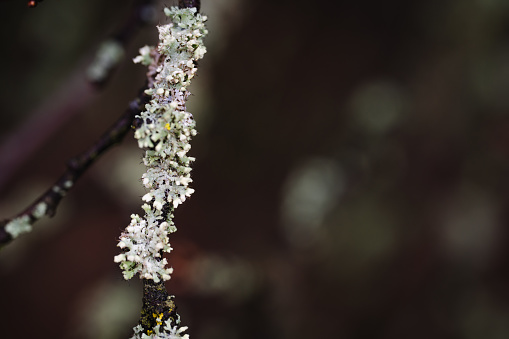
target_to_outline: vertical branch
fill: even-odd
[[[172,250],[168,235],[176,231],[173,219],[173,211],[195,191],[188,186],[192,181],[190,174],[193,157],[186,155],[191,148],[190,139],[197,134],[192,114],[186,111],[186,101],[190,94],[187,89],[196,73],[196,62],[207,52],[202,40],[207,33],[204,23],[207,18],[199,14],[195,7],[189,8],[183,5],[183,8],[165,8],[164,12],[171,20],[170,24],[158,26],[160,43],[156,48],[146,46],[140,49],[140,55],[134,59],[134,63],[141,63],[149,67],[148,76],[149,89],[144,92],[152,97],[144,112],[139,115],[139,126],[135,133],[139,147],[145,150],[144,163],[147,168],[142,177],[144,186],[150,191],[141,198],[147,203],[141,205],[145,216],[131,215],[131,222],[121,236],[118,245],[122,249],[122,253],[114,257],[114,261],[119,263],[125,279],[129,279],[137,275],[143,280],[144,292],[143,305],[139,323],[134,329],[134,339],[141,339],[148,335],[154,338],[187,338],[189,335],[180,335],[187,327],[180,327],[180,320],[175,311],[175,305],[165,289],[164,281],[171,279],[172,268],[166,268],[167,260],[163,256],[164,252],[168,253]],[[187,5],[196,3],[191,1]]]
[[[178,320],[178,316],[176,312],[176,306],[172,299],[167,293],[164,282],[155,283],[153,280],[143,279],[143,302],[140,318],[140,324],[145,328],[150,329],[162,324],[164,322],[168,321],[174,325]]]

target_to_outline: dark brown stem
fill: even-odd
[[[156,283],[152,280],[143,279],[143,305],[141,311],[139,324],[143,327],[145,332],[152,329],[158,324],[162,327],[165,327],[161,325],[170,318],[172,325],[176,325],[178,322],[178,316],[176,312],[176,306],[172,298],[168,295],[163,281]]]

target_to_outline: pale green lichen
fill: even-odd
[[[9,233],[12,237],[14,239],[18,237],[19,235],[30,232],[32,230],[32,226],[28,215],[24,215],[22,216],[14,219],[7,223],[5,227],[5,231]]]
[[[149,66],[153,61],[151,55],[154,49],[153,47],[148,46],[144,46],[139,50],[140,54],[140,55],[134,58],[133,61],[135,63],[140,63],[145,66]]]
[[[124,48],[118,41],[114,40],[108,40],[103,43],[99,48],[96,54],[95,59],[92,63],[87,70],[87,75],[89,79],[94,82],[99,82],[104,81],[110,72],[112,68],[116,66],[121,60],[124,54]]]
[[[48,207],[46,203],[40,202],[34,207],[31,213],[15,218],[5,225],[5,230],[12,236],[13,240],[22,234],[29,233],[32,229],[32,224],[39,219],[46,215],[47,209]]]
[[[59,186],[56,185],[52,187],[52,191],[62,196],[64,196],[66,193],[66,191],[64,190]]]
[[[66,180],[68,181],[65,181],[63,186],[64,186],[65,189],[70,190],[68,189],[72,188],[73,184],[73,181],[69,180]]]
[[[63,183],[62,187],[57,185],[56,185],[52,187],[52,191],[62,196],[62,197],[65,196],[69,189],[72,188],[73,184],[73,181],[69,180],[68,180]]]
[[[143,328],[140,324],[133,328],[135,334],[129,339],[189,339],[189,334],[182,334],[189,328],[185,326],[181,327],[172,323],[171,319],[169,319],[164,322],[164,328],[162,322],[157,324],[152,330],[148,330],[145,334]]]
[[[47,209],[47,204],[43,202],[40,202],[40,203],[36,205],[32,213],[32,214],[35,219],[39,219],[43,217],[46,213]]]
[[[168,235],[176,230],[172,212],[195,191],[188,185],[193,181],[190,177],[191,169],[190,165],[194,158],[186,155],[191,148],[190,139],[196,135],[195,124],[192,114],[186,111],[186,101],[190,93],[187,89],[197,70],[196,61],[202,58],[206,50],[202,41],[207,32],[204,24],[206,17],[199,14],[195,8],[181,9],[174,7],[164,11],[171,20],[170,24],[158,26],[160,42],[156,48],[146,46],[140,49],[140,55],[134,59],[134,63],[141,63],[149,67],[149,78],[150,88],[145,92],[152,97],[139,117],[143,123],[135,132],[135,137],[138,141],[139,147],[145,149],[144,163],[147,167],[146,173],[142,175],[143,185],[150,191],[141,198],[145,203],[142,207],[145,212],[144,218],[134,213],[129,226],[121,236],[118,245],[124,252],[114,258],[123,270],[124,279],[129,279],[138,273],[142,279],[151,279],[157,282],[170,279],[172,268],[166,268],[167,261],[162,256],[162,252],[171,252]]]

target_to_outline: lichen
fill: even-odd
[[[147,168],[142,177],[143,184],[148,191],[142,198],[144,217],[132,213],[131,222],[121,236],[117,246],[124,251],[115,257],[114,261],[119,263],[126,281],[137,274],[144,280],[144,300],[139,324],[135,327],[132,339],[152,338],[189,339],[188,335],[183,333],[188,327],[180,327],[180,320],[173,300],[167,293],[163,282],[171,278],[172,268],[166,267],[168,261],[161,255],[172,250],[168,235],[176,231],[173,219],[173,211],[195,191],[189,186],[192,181],[190,175],[193,158],[187,155],[191,148],[190,139],[196,135],[195,124],[192,114],[186,111],[186,101],[190,93],[187,89],[196,73],[196,61],[202,58],[206,50],[203,44],[203,38],[207,33],[204,24],[206,17],[200,15],[195,8],[180,9],[174,7],[165,10],[165,14],[171,19],[171,23],[163,26],[158,26],[160,43],[156,48],[146,46],[140,49],[140,54],[133,61],[148,66],[148,78],[149,88],[144,92],[152,98],[137,118],[142,122],[135,132],[139,147],[145,150],[143,161]]]
[[[130,339],[145,339],[149,338],[154,339],[189,339],[189,335],[182,333],[186,331],[188,327],[184,326],[180,327],[169,319],[164,322],[164,328],[162,323],[157,325],[151,330],[147,330],[145,334],[144,329],[140,324],[133,328],[134,334]]]
[[[164,11],[171,20],[170,24],[158,26],[160,43],[156,48],[146,46],[140,49],[140,55],[133,59],[135,63],[141,63],[149,67],[149,88],[145,92],[152,98],[138,118],[143,122],[134,133],[140,148],[145,149],[144,163],[147,169],[142,178],[143,184],[149,191],[141,198],[145,203],[141,206],[145,212],[143,218],[136,214],[131,215],[131,222],[121,236],[118,245],[124,251],[113,259],[119,264],[123,271],[124,278],[129,279],[138,273],[141,279],[150,279],[156,282],[169,280],[172,269],[166,267],[167,261],[161,254],[171,251],[168,235],[176,230],[173,220],[173,210],[190,197],[194,190],[188,186],[192,181],[190,174],[193,157],[186,155],[191,148],[190,139],[196,135],[195,124],[192,114],[186,111],[186,101],[190,93],[187,89],[196,73],[196,61],[202,58],[206,50],[202,41],[207,32],[204,24],[206,17],[199,14],[195,8],[180,9],[173,7]]]
[[[32,224],[39,219],[45,216],[47,211],[48,205],[44,202],[40,202],[34,206],[32,210],[29,214],[25,214],[12,220],[5,225],[5,231],[11,235],[13,239],[14,239],[23,234],[28,233],[32,231]]]
[[[69,180],[67,180],[68,181],[65,181],[63,186],[65,187],[63,188],[70,189],[73,185],[73,181]]]
[[[105,80],[110,72],[121,60],[124,54],[124,49],[122,45],[117,41],[112,39],[104,42],[99,48],[96,54],[95,59],[87,70],[87,75],[90,81],[96,82],[100,82]]]
[[[22,216],[14,219],[7,223],[5,227],[6,232],[7,232],[11,235],[13,239],[17,238],[19,235],[30,232],[32,230],[32,226],[28,215],[24,215]]]
[[[47,208],[48,207],[46,203],[42,202],[40,202],[40,203],[36,205],[32,213],[32,214],[35,219],[39,219],[43,217],[46,214]]]

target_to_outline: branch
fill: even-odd
[[[55,213],[58,206],[61,200],[91,164],[95,162],[97,158],[112,146],[120,142],[127,133],[135,120],[135,116],[141,112],[150,98],[142,91],[139,96],[129,104],[129,108],[125,112],[99,139],[99,140],[83,153],[68,161],[67,165],[67,169],[51,188],[50,188],[23,211],[12,218],[4,220],[0,222],[0,245],[4,245],[8,243],[19,235],[30,231],[33,223],[44,216],[52,217]]]
[[[150,329],[155,327],[158,323],[160,324],[169,320],[174,325],[178,320],[178,315],[176,312],[176,306],[171,295],[169,296],[165,287],[164,282],[155,283],[153,280],[147,280],[143,279],[143,304],[141,312],[139,324],[144,328]]]
[[[153,21],[155,12],[152,4],[155,0],[137,0],[133,6],[129,16],[122,27],[110,38],[103,42],[96,53],[95,59],[88,69],[88,80],[97,87],[103,87],[109,80],[122,59],[126,48],[129,42],[138,30],[143,26]]]
[[[0,188],[8,182],[10,178],[18,169],[54,132],[74,115],[81,111],[86,104],[91,101],[108,82],[122,59],[126,46],[141,26],[153,21],[153,0],[137,0],[133,6],[128,18],[116,31],[111,38],[107,39],[98,49],[93,62],[83,69],[83,65],[78,66],[76,70],[65,80],[60,89],[54,93],[41,105],[34,110],[26,121],[7,136],[0,145]],[[11,151],[16,148],[16,152]]]
[[[166,291],[164,281],[169,280],[173,269],[166,267],[168,261],[162,255],[171,251],[169,235],[177,230],[173,220],[173,211],[195,191],[188,185],[193,181],[190,177],[191,167],[194,158],[186,155],[191,148],[190,140],[196,135],[195,124],[192,114],[186,111],[186,102],[190,94],[187,89],[195,75],[197,61],[203,57],[206,51],[203,41],[208,32],[205,26],[206,17],[198,13],[196,6],[200,4],[195,1],[179,1],[180,8],[165,8],[164,13],[170,18],[171,24],[159,26],[159,43],[157,47],[142,47],[140,55],[132,61],[148,66],[149,70],[147,75],[150,86],[146,93],[152,97],[145,111],[140,114],[141,124],[134,134],[140,148],[145,149],[144,163],[147,168],[143,177],[143,185],[150,191],[141,198],[145,203],[141,206],[145,212],[143,217],[136,214],[131,215],[131,222],[120,237],[118,245],[123,251],[113,259],[121,266],[126,281],[137,275],[142,279],[144,288],[143,304],[138,325],[133,328],[134,334],[133,339],[152,338],[189,339],[188,335],[183,333],[188,327],[180,325],[180,318],[177,314],[175,304]]]

